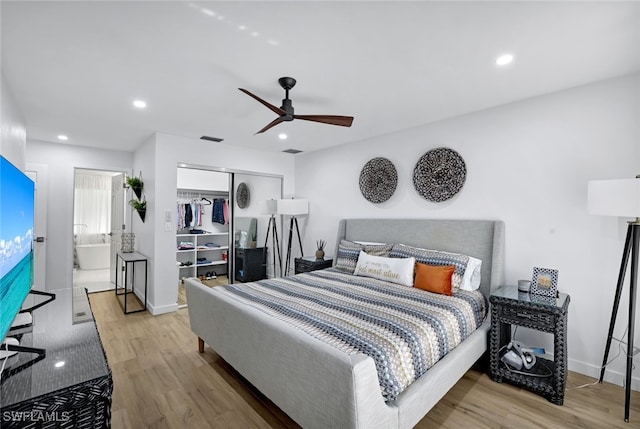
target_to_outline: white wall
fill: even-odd
[[[74,176],[75,168],[97,169],[127,172],[131,175],[132,156],[131,152],[111,151],[64,144],[60,144],[29,140],[26,147],[26,159],[28,163],[48,165],[47,221],[46,289],[50,290],[71,287],[73,278],[73,222]]]
[[[18,110],[13,96],[6,83],[3,75],[0,76],[0,154],[24,172],[26,160],[26,133],[24,121],[21,114]]]
[[[591,179],[632,178],[640,171],[640,73],[523,101],[328,150],[299,154],[296,159],[296,196],[311,200],[310,213],[304,229],[306,251],[313,250],[316,239],[328,239],[327,255],[333,254],[338,219],[347,217],[450,218],[500,219],[506,222],[506,282],[514,285],[517,280],[531,278],[533,266],[559,269],[559,290],[570,294],[568,346],[571,369],[594,376],[599,374],[626,230],[625,219],[589,216],[586,209],[587,183]],[[456,197],[444,203],[431,203],[419,196],[413,188],[412,175],[417,160],[430,149],[444,146],[457,150],[466,161],[467,177],[464,187]],[[377,206],[362,198],[358,184],[360,171],[367,161],[378,156],[389,158],[398,169],[398,188],[390,200]],[[609,367],[608,378],[620,384],[625,365],[620,357]],[[619,339],[627,322],[627,300],[623,300],[615,334]],[[527,343],[552,348],[548,337],[533,336]],[[638,369],[634,379],[638,390]]]
[[[165,134],[157,134],[134,154],[134,172],[142,171],[147,199],[147,215],[145,223],[133,224],[140,251],[150,257],[149,308],[153,315],[177,309],[177,289],[175,265],[175,231],[173,227],[169,232],[165,228],[165,213],[170,212],[174,216],[176,201],[177,179],[177,169],[179,162],[190,165],[284,176],[284,193],[293,193],[294,159],[293,155],[235,147],[230,144],[224,144]]]

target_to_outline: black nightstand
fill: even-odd
[[[303,273],[322,269],[331,267],[333,263],[333,259],[316,259],[314,255],[310,257],[295,258],[295,274]]]
[[[262,247],[255,248],[235,248],[235,279],[241,282],[249,282],[261,280],[267,278],[266,273],[266,248]]]
[[[490,355],[490,366],[491,378],[497,382],[508,381],[540,395],[557,405],[563,405],[566,378],[567,374],[567,354],[566,343],[568,306],[571,298],[568,294],[560,293],[557,299],[543,297],[527,293],[519,292],[516,286],[502,286],[490,296],[491,310]],[[554,337],[554,355],[553,360],[546,359],[540,356],[536,356],[536,365],[527,371],[524,367],[519,371],[510,370],[500,358],[507,352],[506,347],[511,340],[511,325],[525,327],[544,332],[552,333]]]

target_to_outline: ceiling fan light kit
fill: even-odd
[[[296,115],[289,95],[289,90],[295,86],[296,80],[291,77],[281,77],[278,81],[280,85],[285,91],[285,97],[282,101],[282,106],[278,108],[247,90],[242,88],[237,88],[241,91],[253,98],[278,115],[279,116],[256,133],[257,134],[262,133],[282,122],[298,119],[340,126],[351,127],[354,118],[350,116],[328,115]]]

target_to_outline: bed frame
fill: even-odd
[[[302,427],[311,428],[413,428],[487,350],[487,336],[490,325],[488,316],[483,325],[412,384],[393,402],[385,403],[380,393],[375,365],[372,359],[363,354],[347,355],[300,331],[279,320],[270,317],[241,302],[222,288],[208,288],[195,279],[186,279],[186,288],[191,328],[198,338],[201,352],[205,341],[226,361]],[[502,221],[479,220],[389,219],[342,219],[339,224],[336,245],[342,239],[357,241],[396,243],[466,254],[483,260],[480,291],[487,297],[503,282],[504,264],[504,225]]]

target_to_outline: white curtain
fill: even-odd
[[[111,177],[87,174],[83,173],[76,173],[75,178],[74,213],[74,232],[78,244],[88,244],[108,242],[109,238],[108,234],[111,228]]]

